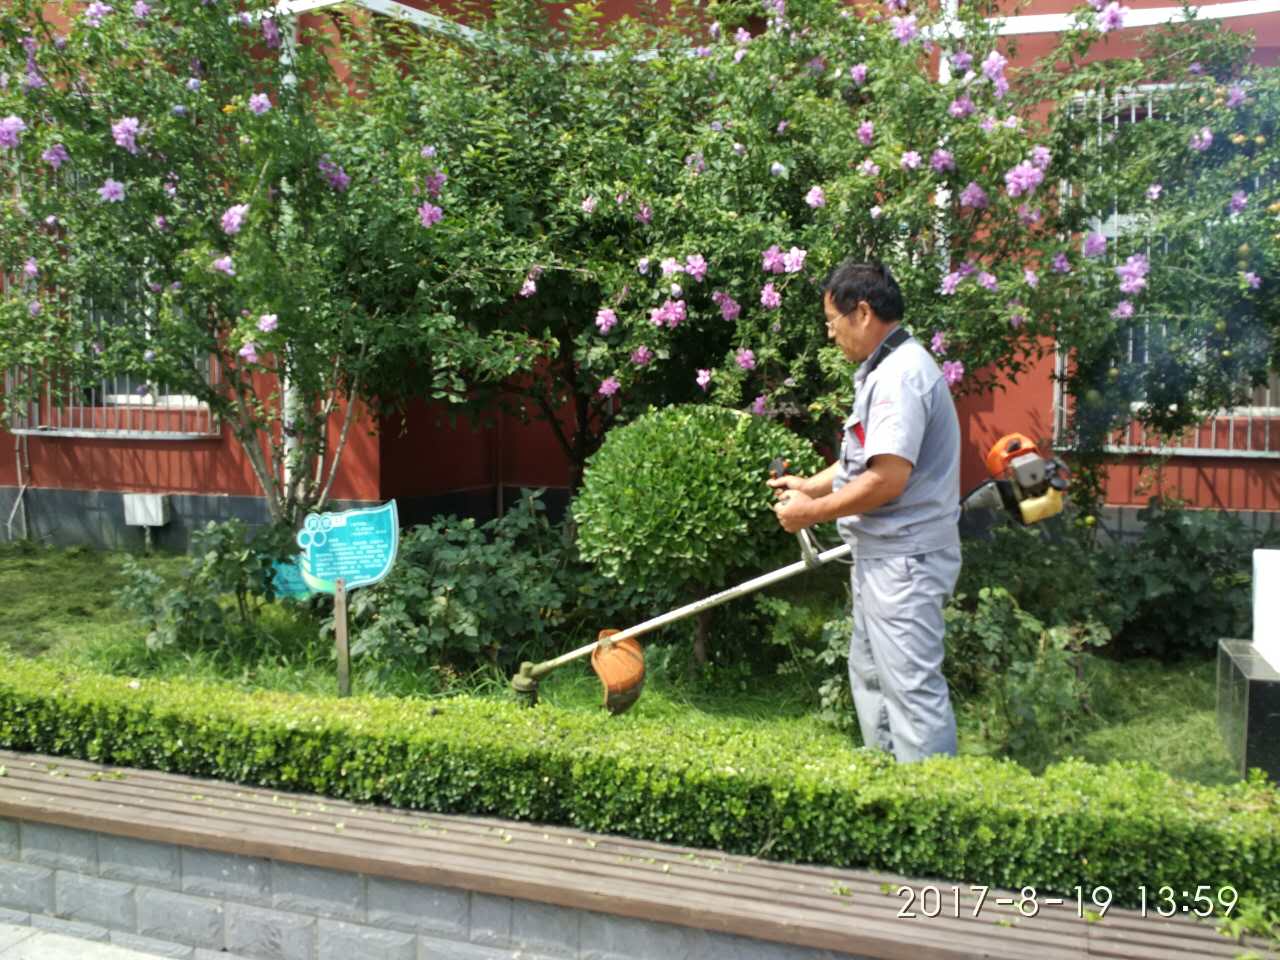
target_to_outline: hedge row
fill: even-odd
[[[1222,788],[1184,783],[1143,765],[1062,763],[1038,777],[1012,763],[980,758],[939,759],[901,767],[882,754],[853,749],[815,757],[798,733],[763,731],[739,721],[691,732],[666,720],[601,715],[464,698],[436,702],[246,693],[215,686],[116,678],[0,654],[0,746],[431,811],[503,816],[788,860],[875,869],[1071,895],[1074,886],[1108,885],[1120,902],[1134,902],[1139,884],[1193,890],[1200,885],[1232,885],[1244,896],[1280,904],[1280,791],[1257,780]]]

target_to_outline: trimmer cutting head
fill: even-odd
[[[599,644],[591,655],[592,666],[604,687],[604,705],[614,716],[623,713],[637,701],[642,691],[645,673],[643,649],[637,640],[631,637],[615,643],[608,638],[620,632],[615,629],[603,629],[598,635]]]

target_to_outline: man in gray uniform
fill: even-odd
[[[844,262],[831,273],[824,286],[823,302],[828,334],[849,360],[858,364],[852,415],[846,420],[839,460],[810,479],[786,476],[769,481],[780,496],[774,512],[788,533],[832,519],[853,551],[853,631],[848,663],[854,702],[865,745],[891,751],[900,762],[956,752],[956,728],[947,685],[941,671],[944,652],[943,605],[954,588],[962,562],[958,536],[960,427],[948,385],[932,355],[899,325],[904,307],[901,291],[889,271],[880,264]]]

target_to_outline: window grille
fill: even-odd
[[[1219,412],[1173,436],[1162,435],[1132,421],[1112,433],[1104,449],[1115,454],[1150,454],[1204,457],[1254,458],[1280,458],[1280,375],[1272,372],[1266,385],[1253,389],[1248,404]],[[1094,142],[1100,146],[1122,126],[1161,116],[1160,93],[1171,88],[1167,85],[1145,85],[1118,93],[1078,95],[1070,108],[1078,115],[1092,118],[1098,130]],[[1166,331],[1158,316],[1136,313],[1128,333],[1127,361],[1141,365],[1147,362],[1153,333],[1159,339]],[[1056,447],[1070,447],[1071,400],[1062,388],[1067,358],[1058,352],[1055,371],[1053,428]],[[1095,219],[1090,227],[1111,240],[1144,228],[1142,216],[1123,211],[1114,201],[1105,219]],[[1154,260],[1165,247],[1159,237],[1147,237],[1146,252]],[[1073,196],[1073,185],[1064,182],[1061,189],[1066,198]],[[1115,244],[1108,242],[1108,252],[1114,261]],[[1135,403],[1132,411],[1136,413],[1141,404]]]

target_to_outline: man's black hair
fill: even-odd
[[[898,284],[886,266],[879,262],[861,263],[850,258],[841,263],[831,271],[824,284],[823,294],[830,294],[833,303],[841,314],[852,312],[860,301],[865,301],[882,321],[889,323],[901,321],[904,311],[904,300]]]

